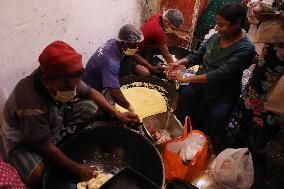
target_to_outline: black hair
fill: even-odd
[[[228,3],[230,4],[226,4],[218,9],[216,13],[216,15],[218,15],[225,19],[233,24],[240,22],[240,27],[243,28],[247,19],[246,13],[246,9],[240,4],[236,3]]]

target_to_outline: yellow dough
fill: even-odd
[[[130,103],[134,110],[133,112],[137,114],[140,120],[151,115],[153,115],[159,113],[166,112],[167,110],[167,106],[165,98],[163,97],[161,93],[154,89],[152,89],[145,87],[134,87],[130,88],[121,88],[121,90],[123,94],[129,103]],[[115,103],[115,107],[118,111],[123,112],[129,111],[127,110]]]
[[[93,178],[88,181],[84,181],[77,184],[77,189],[86,189],[88,185],[88,189],[98,189],[100,187],[112,177],[114,175],[110,174],[98,173],[98,175],[94,178]]]

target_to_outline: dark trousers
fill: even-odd
[[[231,115],[234,109],[235,105],[235,101],[231,101],[227,99],[210,100],[205,98],[202,86],[202,84],[189,84],[189,85],[181,87],[179,91],[179,98],[176,111],[175,113],[180,121],[183,123],[185,116],[189,115],[191,117],[191,121],[194,129],[197,129],[202,131],[208,135],[214,137],[218,138],[217,140],[225,137],[225,129]]]

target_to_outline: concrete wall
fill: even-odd
[[[140,0],[142,1],[138,1],[140,2],[141,12],[141,23],[143,23],[151,16],[158,13],[160,10],[160,8],[161,0]]]
[[[0,84],[6,91],[9,94],[20,79],[30,74],[38,65],[37,58],[44,47],[53,41],[59,39],[68,43],[83,55],[83,62],[85,63],[94,51],[107,40],[116,36],[119,29],[123,24],[130,23],[140,25],[141,0],[0,0]]]

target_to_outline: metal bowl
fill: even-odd
[[[172,110],[173,111],[175,110],[177,105],[177,101],[178,95],[175,87],[176,86],[169,82],[168,82],[156,77],[152,76],[146,76],[148,77],[142,76],[127,76],[120,79],[121,88],[122,87],[130,88],[133,87],[143,87],[152,88],[160,92],[165,99],[167,103],[168,108]],[[135,83],[135,85],[132,84]]]
[[[157,146],[160,152],[164,149],[165,142],[163,143],[157,144],[156,141],[155,136],[155,132],[159,132],[159,133],[163,130],[165,130],[170,136],[171,140],[179,137],[183,136],[183,127],[179,120],[176,117],[171,111],[166,111],[168,112],[161,113],[146,117],[142,120],[143,123],[144,135],[148,138]]]
[[[152,181],[157,185],[162,188],[164,185],[165,180],[163,163],[160,155],[158,151],[151,142],[131,129],[115,126],[102,126],[84,131],[73,137],[64,143],[61,148],[66,155],[75,161],[82,163],[90,163],[99,166],[103,171],[115,174],[120,170],[127,166],[135,170]],[[81,181],[74,175],[66,170],[53,165],[48,165],[44,177],[44,184],[43,188],[48,189],[76,189],[76,184]]]

